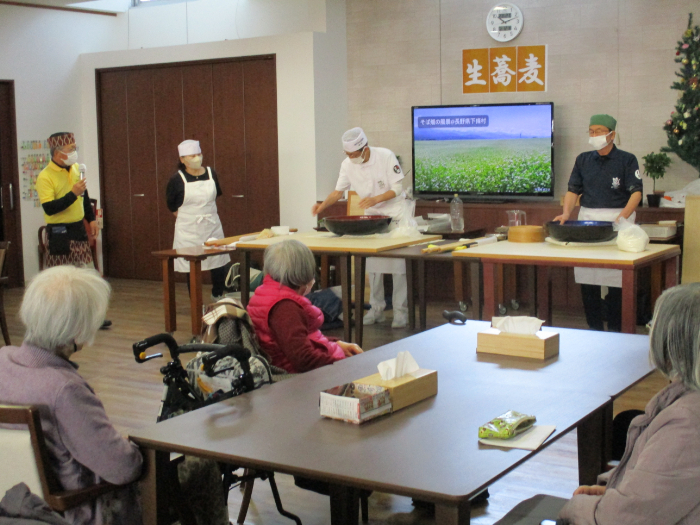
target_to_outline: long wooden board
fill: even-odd
[[[682,284],[696,282],[700,282],[700,265],[696,263],[700,258],[700,237],[697,233],[700,226],[700,195],[687,195],[685,205],[685,221],[683,249]]]
[[[329,232],[305,232],[291,235],[251,241],[238,242],[237,247],[243,249],[263,249],[272,244],[288,239],[295,239],[305,244],[312,250],[329,252],[371,254],[432,241],[440,240],[443,236],[437,235],[425,235],[415,238],[404,237],[394,238],[367,236],[338,236]]]
[[[580,247],[560,246],[545,242],[539,243],[513,243],[505,241],[494,244],[484,245],[453,252],[453,257],[475,257],[485,259],[511,260],[515,263],[520,262],[533,261],[564,262],[626,266],[633,266],[664,255],[680,255],[680,249],[677,245],[650,244],[644,252],[634,253],[621,251],[615,246]]]

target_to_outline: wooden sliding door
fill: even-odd
[[[177,146],[184,139],[200,140],[205,164],[216,169],[223,194],[216,202],[226,236],[261,230],[279,223],[279,190],[277,144],[276,77],[274,56],[248,58],[101,70],[97,73],[100,144],[100,171],[105,228],[103,244],[106,276],[157,280],[161,278],[160,262],[150,255],[153,250],[172,248],[175,219],[166,206],[165,192],[168,181],[176,171],[178,159]]]
[[[20,184],[18,170],[16,125],[14,80],[0,80],[0,241],[9,241],[10,245],[5,259],[6,273],[9,286],[22,286],[24,282],[24,274],[22,236],[20,208]],[[30,206],[32,202],[28,201],[24,204]]]

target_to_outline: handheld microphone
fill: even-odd
[[[79,163],[79,174],[80,172],[79,178],[82,182],[85,178],[86,169],[86,165],[81,163],[80,165]],[[84,193],[80,195],[84,195]]]

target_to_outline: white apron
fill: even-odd
[[[396,274],[406,274],[406,264],[405,259],[389,258],[370,257],[366,259],[366,273]],[[385,206],[380,209],[372,208],[365,209],[365,215],[387,215],[393,218],[390,224],[390,230],[396,229],[403,215],[403,200],[400,200],[392,206]]]
[[[188,183],[183,173],[179,172],[184,184],[185,191],[183,203],[179,209],[176,220],[173,244],[173,249],[197,246],[203,245],[205,241],[212,237],[219,239],[224,238],[223,229],[217,211],[215,200],[217,195],[216,186],[212,176],[210,168],[207,168],[208,178]],[[202,270],[209,270],[226,265],[230,260],[228,253],[207,258],[202,261]],[[175,272],[189,273],[191,264],[182,258],[177,258],[174,263]]]
[[[581,284],[586,284],[622,288],[622,270],[617,270],[574,267],[575,282]],[[581,207],[578,216],[578,220],[589,220],[614,222],[622,211],[622,208],[618,209],[604,208],[591,208]],[[629,218],[630,221],[634,222],[636,215],[635,211]]]

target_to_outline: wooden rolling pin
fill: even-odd
[[[230,244],[234,242],[255,240],[261,232],[253,232],[253,233],[238,235],[216,240],[206,241],[205,244],[207,246],[224,246]],[[298,232],[298,228],[290,228],[290,233],[294,233]]]
[[[239,241],[243,238],[251,238],[245,240],[254,240],[260,232],[252,232],[254,233],[245,234],[236,236],[228,237],[222,239],[207,241],[205,243],[206,246],[223,246]]]
[[[459,248],[466,248],[470,246],[476,245],[482,240],[487,239],[487,237],[483,237],[475,239],[467,240],[466,239],[459,242],[451,243],[440,245],[429,246],[421,250],[421,253],[442,253],[455,250]]]

